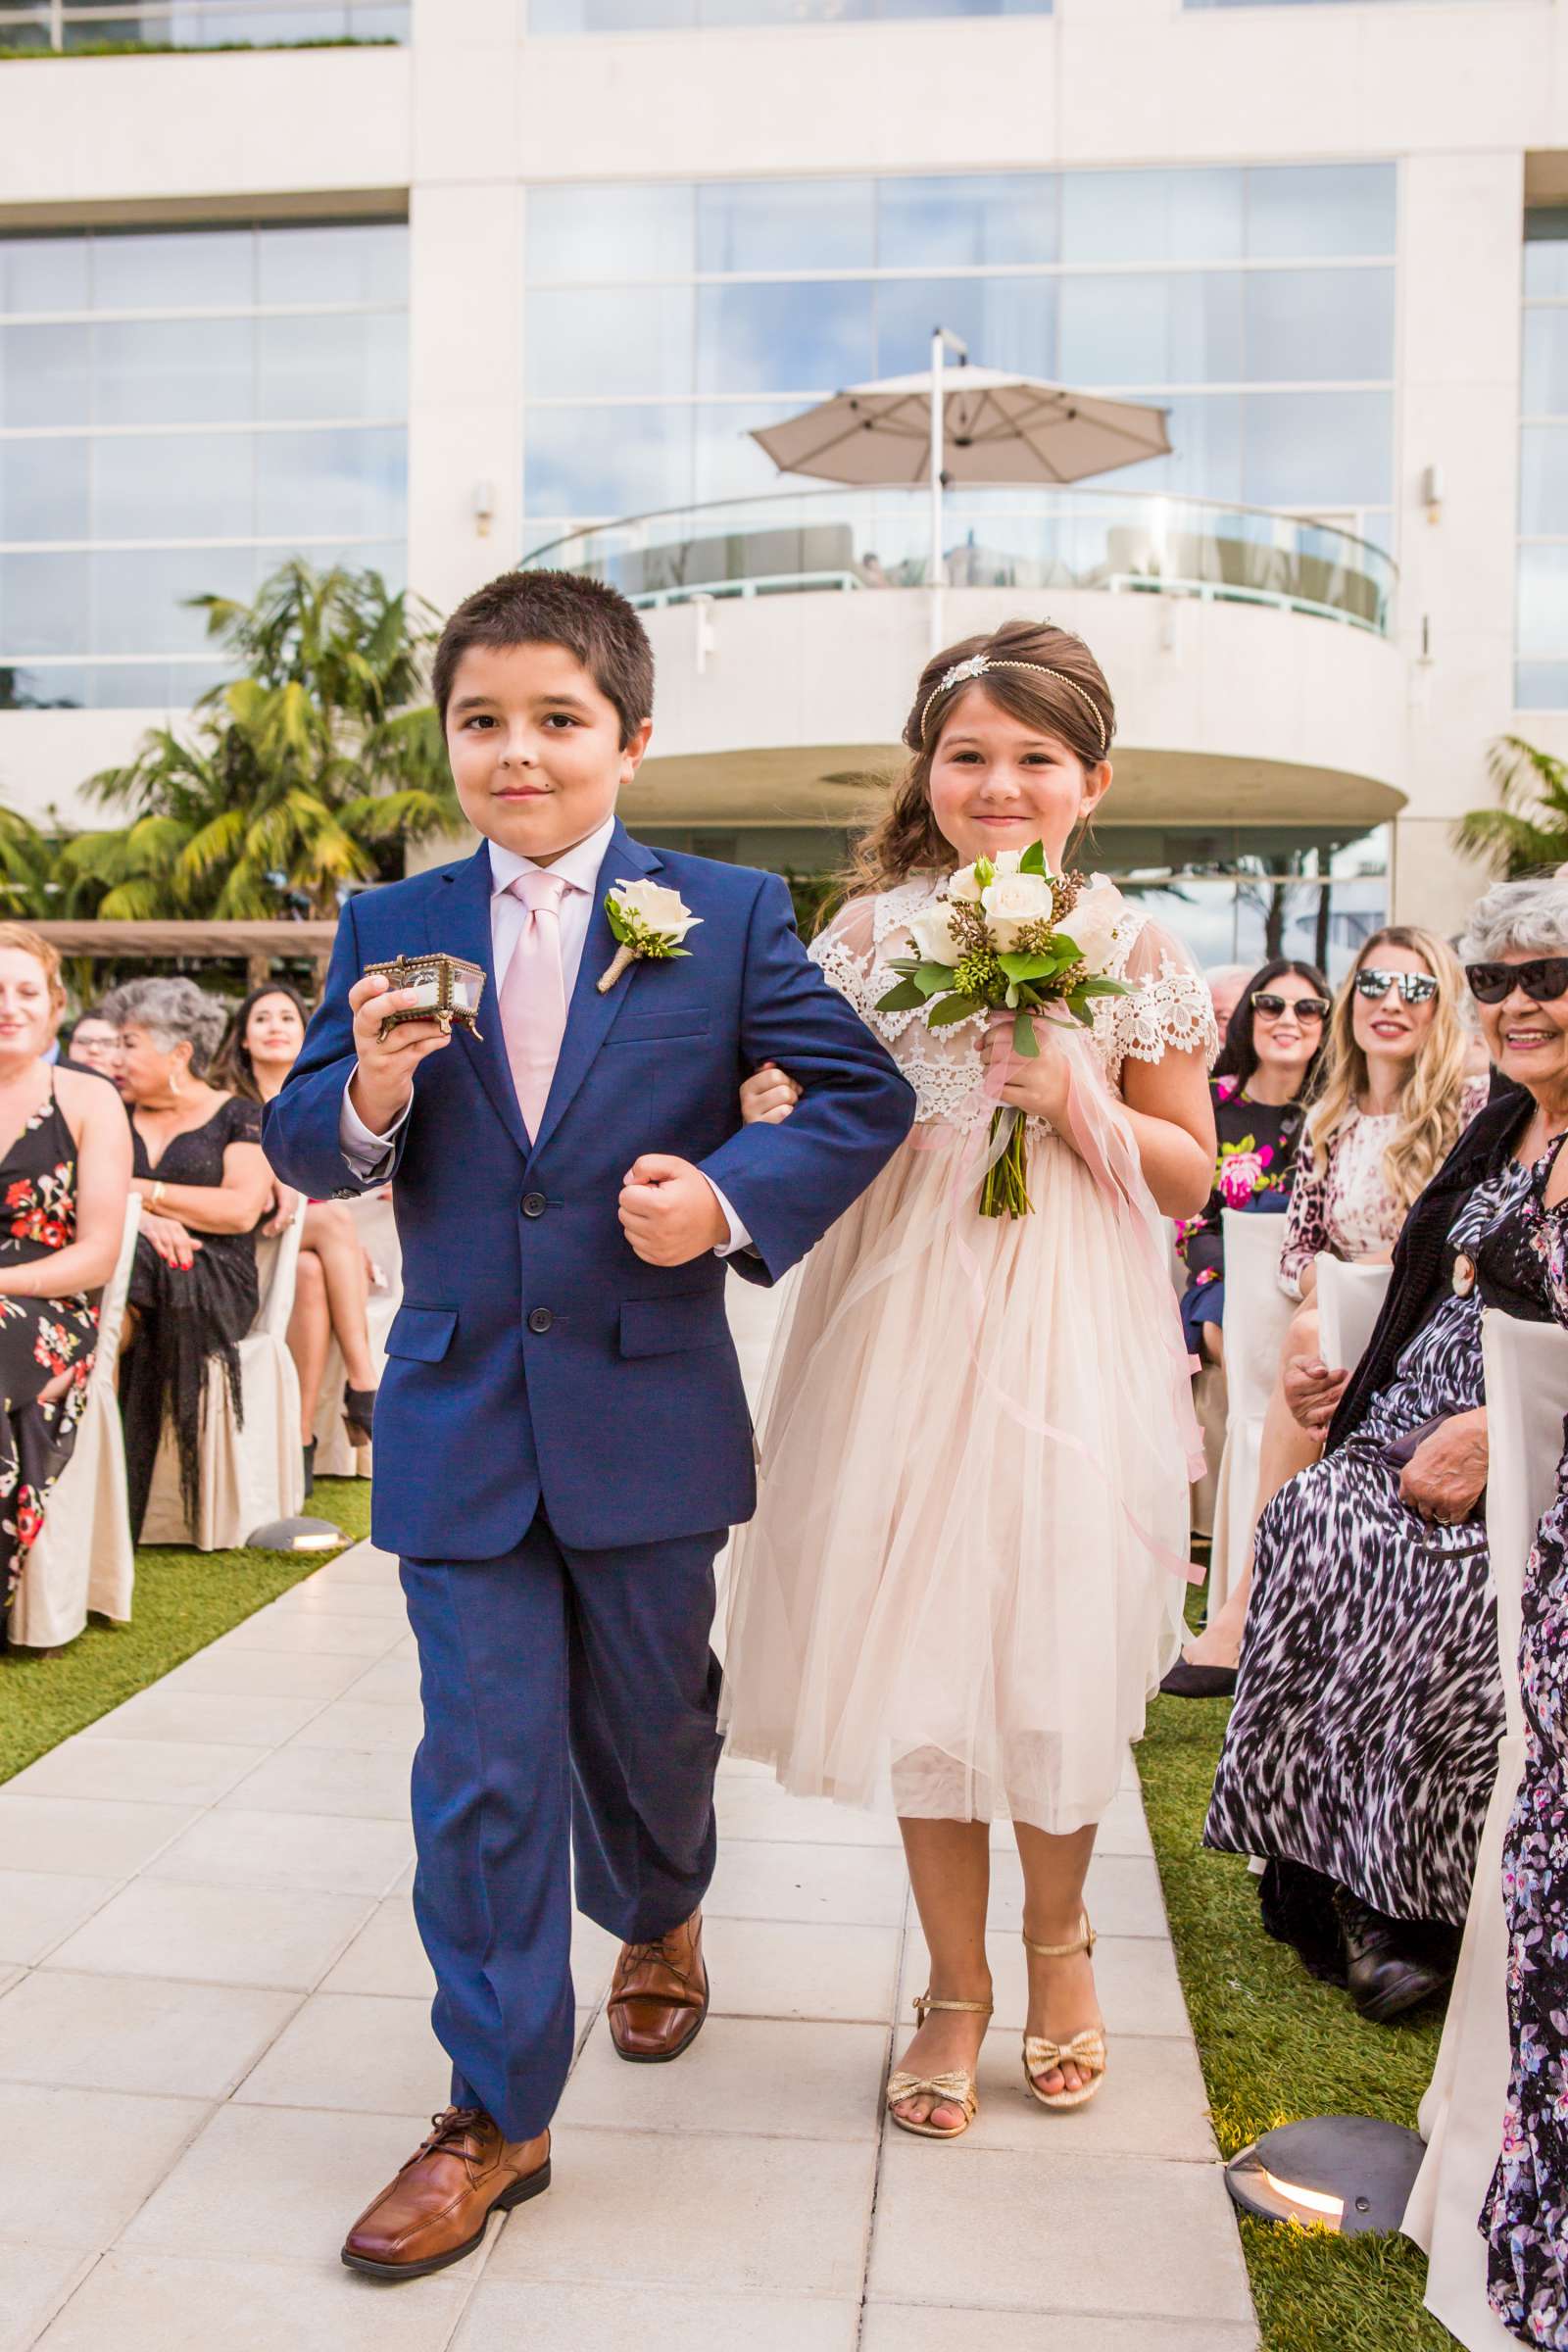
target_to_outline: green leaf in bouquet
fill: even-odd
[[[1020,1056],[1033,1058],[1039,1056],[1040,1048],[1032,1016],[1027,1009],[1020,1009],[1016,1014],[1013,1027],[1013,1049]]]
[[[1054,935],[1054,946],[1059,961],[1064,966],[1081,959],[1081,952],[1069,933],[1059,928]]]
[[[952,987],[955,967],[934,961],[925,961],[918,964],[911,976],[915,985],[926,998],[947,991]]]
[[[1098,975],[1086,979],[1074,993],[1089,998],[1122,996],[1134,993],[1133,985],[1123,980]]]
[[[972,1016],[983,1008],[979,1001],[971,997],[956,993],[931,1005],[928,1017],[928,1025],[933,1028],[948,1026]]]
[[[1063,1000],[1073,1019],[1087,1028],[1093,1026],[1093,1013],[1091,1005],[1085,1001],[1084,992],[1080,990],[1074,992]]]
[[[926,1001],[924,994],[911,980],[903,980],[878,1001],[876,1008],[884,1013],[922,1008]]]
[[[1054,954],[1009,954],[1000,955],[998,960],[1003,971],[1009,981],[1019,982],[1048,977],[1057,968],[1057,959]]]
[[[1049,872],[1042,843],[1037,840],[1026,848],[1020,858],[1018,872],[1043,875]]]

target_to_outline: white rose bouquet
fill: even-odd
[[[877,1005],[883,1011],[923,1009],[930,1028],[948,1027],[983,1011],[1011,1011],[1013,1051],[1024,1057],[1039,1055],[1035,1015],[1059,1004],[1078,1024],[1091,1025],[1095,999],[1131,993],[1128,984],[1106,974],[1114,933],[1126,907],[1119,892],[1104,880],[1051,873],[1040,842],[1024,850],[982,858],[953,874],[940,898],[909,921],[913,955],[889,959],[900,980]],[[986,1172],[979,1204],[983,1216],[1021,1215],[1031,1211],[1026,1179],[1026,1130],[1015,1107],[1000,1104],[991,1123],[992,1144],[1004,1137],[1004,1147]]]

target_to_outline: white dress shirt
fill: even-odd
[[[600,828],[555,859],[547,869],[569,885],[561,901],[559,915],[563,974],[567,1004],[571,1003],[593,915],[598,876],[616,821],[612,814]],[[527,921],[530,909],[510,885],[524,873],[540,870],[536,862],[491,840],[487,843],[492,878],[490,908],[493,978],[498,1004],[508,968]],[[340,1144],[347,1161],[362,1181],[374,1182],[391,1168],[391,1144],[413,1107],[412,1102],[381,1137],[370,1131],[353,1106],[346,1087],[340,1114]],[[719,1188],[711,1186],[729,1229],[729,1239],[715,1253],[724,1257],[750,1246],[750,1236]]]

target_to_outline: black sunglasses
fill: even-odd
[[[1497,961],[1474,963],[1466,966],[1466,975],[1472,994],[1480,1004],[1500,1004],[1516,987],[1535,1003],[1555,1002],[1568,993],[1568,956],[1548,956],[1515,964]]]
[[[1380,1001],[1395,987],[1407,1004],[1422,1004],[1430,1001],[1438,992],[1439,982],[1433,975],[1410,972],[1392,972],[1374,966],[1357,971],[1354,981],[1356,992],[1364,998]]]
[[[1301,1020],[1320,1023],[1328,1017],[1332,1007],[1327,1000],[1314,996],[1291,1002],[1274,993],[1255,993],[1250,1000],[1253,1011],[1261,1014],[1267,1019],[1276,1019],[1289,1010]]]

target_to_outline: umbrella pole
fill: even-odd
[[[940,325],[934,330],[932,340],[930,440],[929,456],[931,539],[929,564],[931,653],[940,651],[945,640],[945,575],[943,518],[943,462],[945,446],[943,377],[946,336]]]

